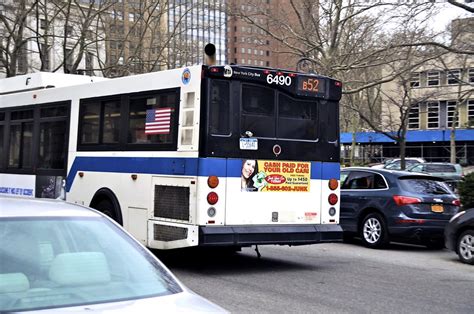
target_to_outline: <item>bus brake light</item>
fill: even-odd
[[[328,201],[330,205],[335,205],[338,201],[338,196],[335,194],[333,193],[329,195],[328,200]]]
[[[215,205],[218,201],[218,197],[217,193],[213,192],[210,192],[207,196],[207,200],[210,205]]]

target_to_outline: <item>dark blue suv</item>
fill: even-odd
[[[420,244],[433,248],[444,248],[444,228],[451,218],[459,209],[460,202],[444,182],[443,179],[427,175],[381,169],[350,167],[341,170],[341,195],[340,224],[347,238],[356,235],[360,236],[365,245],[372,248],[380,248],[384,246],[390,241],[399,241]]]

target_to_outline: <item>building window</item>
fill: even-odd
[[[459,84],[461,79],[461,70],[457,69],[455,70],[449,70],[447,73],[447,82],[450,86],[451,85]]]
[[[446,117],[447,121],[447,125],[450,129],[452,127],[453,123],[454,120],[457,122],[456,123],[455,127],[459,127],[459,112],[457,113],[456,118],[455,120],[454,118],[455,116],[456,111],[457,107],[456,105],[456,101],[449,101],[448,100],[446,109],[447,111]]]
[[[470,126],[474,126],[474,100],[468,100],[467,106],[468,116],[467,114],[468,121],[468,125]]]
[[[71,49],[65,49],[65,55],[64,57],[65,61],[66,73],[71,73],[71,72],[73,65],[73,50]]]
[[[93,73],[93,61],[94,55],[90,52],[86,52],[85,59],[85,66],[87,75],[91,76]]]
[[[420,73],[412,73],[411,75],[410,86],[413,87],[419,87],[420,85]]]
[[[40,19],[40,25],[39,25],[42,30],[46,29],[47,23],[45,19]]]
[[[50,69],[50,48],[49,46],[45,44],[41,44],[41,48],[42,60],[43,65],[42,70],[47,71],[51,70]]]
[[[427,73],[427,85],[430,86],[439,86],[440,84],[440,72],[438,71],[431,71]]]
[[[243,53],[245,53],[245,48],[241,48],[241,53],[245,54]]]
[[[19,51],[17,59],[17,69],[19,74],[25,74],[27,71],[28,66],[28,62],[27,57],[28,59],[27,53],[28,53],[26,44],[28,43],[24,43],[19,49]]]
[[[408,119],[408,128],[411,129],[419,129],[419,112],[420,114],[419,105],[417,104],[415,105],[413,105],[410,109]]]
[[[66,36],[71,36],[73,32],[73,26],[69,25],[67,25],[66,24],[65,29]]]
[[[428,118],[428,122],[427,124],[429,129],[436,128],[440,127],[439,126],[439,103],[437,102],[428,102],[427,107]]]
[[[468,79],[469,83],[474,83],[474,68],[470,68],[468,71]]]

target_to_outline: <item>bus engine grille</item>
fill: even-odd
[[[159,241],[165,241],[165,242],[185,239],[187,238],[188,230],[185,228],[176,227],[172,226],[159,225],[155,224],[154,227],[154,240]]]
[[[158,217],[172,219],[189,221],[189,205],[190,207],[189,198],[190,191],[189,187],[170,186],[162,185],[155,185],[154,213],[154,217]]]

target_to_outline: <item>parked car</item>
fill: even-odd
[[[474,208],[466,211],[462,211],[452,217],[445,230],[445,243],[447,248],[456,252],[459,258],[463,263],[472,264],[474,265]]]
[[[444,179],[446,183],[450,186],[453,191],[455,191],[459,182],[463,179],[463,171],[461,165],[457,164],[445,163],[434,163],[422,163],[414,165],[407,169],[407,171],[421,173],[425,173],[440,177]]]
[[[444,229],[450,218],[458,211],[460,202],[441,178],[423,174],[417,174],[401,171],[394,171],[382,169],[362,168],[350,168],[341,169],[341,193],[340,224],[347,238],[358,234],[366,246],[373,248],[380,248],[384,246],[390,241],[399,241],[422,244],[434,248],[444,248],[444,240],[443,235]]]
[[[400,158],[397,158],[393,159],[387,159],[383,164],[377,165],[372,166],[372,168],[379,169],[383,169],[400,170],[401,168],[401,160]],[[404,168],[408,168],[410,166],[421,163],[423,163],[426,161],[422,158],[418,158],[408,157],[406,158],[405,159],[406,167]]]
[[[195,294],[182,285],[162,263],[142,245],[109,218],[94,210],[60,201],[24,199],[0,196],[0,313],[7,312],[52,309],[58,312],[69,312],[148,313],[152,311],[165,312],[226,312],[222,308]]]

